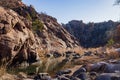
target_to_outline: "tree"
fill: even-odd
[[[115,5],[120,5],[120,0],[116,0],[115,3]]]

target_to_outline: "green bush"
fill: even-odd
[[[28,20],[32,20],[32,19],[29,13],[27,13],[26,17]]]
[[[32,27],[33,31],[42,31],[44,27],[44,24],[39,20],[37,19],[32,22]]]
[[[19,72],[23,72],[27,74],[36,73],[36,66],[31,65],[25,68],[21,68],[17,67],[15,68],[11,68],[7,69],[7,72],[10,74],[18,74]]]
[[[108,39],[107,46],[111,46],[115,43],[113,39],[111,38],[109,41]]]

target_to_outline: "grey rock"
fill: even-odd
[[[86,73],[81,73],[76,76],[76,77],[82,80],[87,80],[88,78]]]
[[[91,72],[90,71],[89,76],[91,80],[95,80],[96,79],[98,75],[97,72]]]
[[[36,80],[51,80],[51,78],[48,73],[41,73],[37,74],[34,78]]]
[[[120,80],[120,73],[103,73],[99,75],[96,79],[97,80]]]
[[[72,76],[76,76],[87,71],[86,70],[84,67],[81,67],[81,68],[75,71]]]
[[[63,75],[61,76],[60,77],[59,75],[58,80],[71,80]]]
[[[58,75],[69,74],[73,71],[69,70],[62,70],[60,71],[59,71],[55,74]]]

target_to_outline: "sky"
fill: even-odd
[[[120,6],[113,6],[113,5],[115,1],[116,0],[23,0],[24,3],[28,5],[30,5],[30,4],[34,6],[34,7],[37,11],[38,13],[43,12],[54,17],[58,20],[59,23],[66,23],[72,20],[82,20],[86,23],[91,22],[101,22],[111,20],[116,21],[120,20]]]

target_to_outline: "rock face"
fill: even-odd
[[[94,23],[90,23],[86,24],[82,21],[73,20],[66,24],[63,24],[64,28],[71,34],[78,39],[81,45],[81,46],[86,47],[96,47],[103,46],[112,38],[112,34],[110,33],[114,33],[113,32],[117,26],[118,24],[118,22],[114,22],[110,20],[108,22]]]
[[[8,8],[13,8],[23,6],[25,5],[20,1],[22,0],[0,0],[0,6],[2,6]]]
[[[35,30],[35,32],[38,37],[38,41],[40,45],[41,46],[43,47],[40,47],[45,49],[46,48],[49,50],[59,50],[61,48],[70,48],[77,47],[79,46],[79,42],[70,34],[57,22],[57,19],[43,13],[37,13],[33,6],[21,6],[23,7],[15,8],[13,9],[20,15],[25,17],[30,20],[32,20],[32,22],[36,22],[34,21],[38,20],[42,23],[43,27],[39,30]]]
[[[30,29],[27,27],[30,27],[31,23],[22,17],[20,16],[12,10],[8,9],[4,9],[3,7],[0,7],[0,14],[1,12],[0,17],[0,61],[9,63],[14,64],[18,64],[24,62],[22,61],[33,62],[37,59],[36,45],[34,35]]]
[[[72,36],[58,23],[56,19],[52,17],[42,13],[41,14],[37,13],[33,6],[27,6],[22,3],[21,0],[5,0],[7,1],[1,0],[0,3],[0,5],[3,7],[0,7],[0,44],[0,60],[1,62],[13,65],[22,64],[20,63],[26,62],[30,64],[31,63],[37,61],[38,57],[38,53],[37,51],[41,49],[54,50],[55,50],[78,47],[79,46],[79,42]]]
[[[72,36],[59,24],[58,24],[56,19],[50,16],[43,14],[39,14],[39,16],[41,20],[45,25],[44,26],[44,30],[40,31],[37,33],[44,46],[48,48],[55,49],[66,48],[70,48],[77,47],[79,44],[77,40]],[[56,46],[57,44],[57,48]]]
[[[20,5],[16,7],[12,8],[12,9],[20,15],[31,21],[32,21],[33,24],[36,20],[41,22],[43,27],[42,26],[41,30],[35,30],[35,33],[37,37],[38,35],[38,39],[37,39],[40,46],[38,46],[44,49],[47,48],[49,50],[57,49],[59,50],[61,48],[69,48],[78,47],[79,45],[79,44],[78,40],[77,40],[62,27],[57,21],[58,20],[50,16],[43,13],[39,13],[41,14],[37,13],[37,12],[34,8],[34,7],[30,5],[31,6],[27,6],[23,4],[23,3],[20,3],[24,5]],[[34,25],[33,28],[35,27]]]

